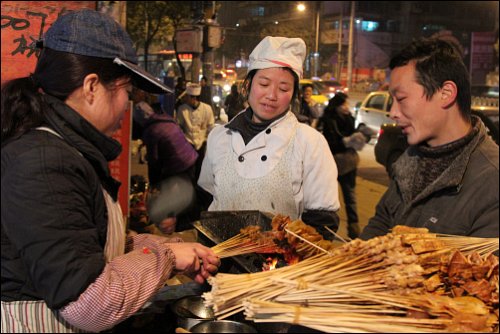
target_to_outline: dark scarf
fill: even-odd
[[[435,147],[430,147],[424,144],[418,145],[416,147],[416,154],[420,157],[416,172],[414,175],[413,187],[411,191],[411,198],[415,198],[420,193],[443,173],[459,155],[464,147],[469,144],[474,137],[479,133],[479,122],[476,122],[469,134],[453,142]]]
[[[58,99],[49,95],[44,95],[43,98],[47,106],[52,109],[46,115],[46,120],[49,126],[53,129],[69,144],[80,152],[89,162],[93,167],[100,179],[104,188],[105,188],[115,201],[117,199],[120,182],[114,179],[111,175],[108,162],[117,158],[122,150],[121,144],[117,141],[105,135],[99,131],[90,123],[66,104]]]
[[[268,128],[268,126],[276,120],[282,117],[286,114],[288,110],[284,113],[270,120],[264,121],[260,123],[256,123],[252,121],[253,111],[250,106],[244,112],[239,114],[229,123],[224,126],[229,129],[234,131],[238,131],[241,135],[246,145],[258,134]]]

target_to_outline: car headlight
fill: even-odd
[[[328,100],[323,102],[324,106],[328,106],[329,102]]]
[[[229,92],[231,90],[231,86],[229,84],[225,84],[223,87],[224,91]]]
[[[218,96],[214,96],[213,98],[213,102],[215,103],[219,103],[221,100],[222,99]]]

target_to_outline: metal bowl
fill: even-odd
[[[188,330],[195,325],[201,322],[216,319],[212,308],[206,307],[201,296],[186,296],[176,301],[172,306],[172,310],[177,317],[177,326]]]
[[[235,321],[223,320],[218,320],[214,321],[207,321],[201,322],[192,327],[190,330],[193,333],[257,333],[257,330],[251,326],[247,324]]]

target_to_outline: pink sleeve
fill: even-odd
[[[127,243],[134,249],[129,253],[115,258],[107,264],[99,277],[81,294],[79,298],[61,309],[60,313],[66,321],[77,327],[90,332],[97,332],[109,329],[137,312],[158,290],[164,286],[165,282],[172,274],[175,267],[175,256],[166,243],[175,241],[153,235],[142,234],[132,237]]]
[[[178,237],[172,238],[167,238],[162,236],[151,234],[145,233],[143,234],[138,234],[131,237],[127,236],[125,250],[126,254],[127,253],[133,250],[139,249],[143,247],[145,243],[153,240],[159,243],[174,243],[183,242],[183,239]]]

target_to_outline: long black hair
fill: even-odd
[[[42,94],[48,94],[64,101],[77,89],[83,85],[83,80],[88,74],[96,73],[103,85],[110,85],[118,79],[128,75],[125,69],[113,63],[111,59],[91,57],[53,50],[45,47],[41,53],[34,73],[27,77],[14,79],[4,84],[1,90],[1,120],[2,128],[1,141],[3,146],[11,138],[18,137],[35,127],[45,124],[45,116],[46,110],[43,106]]]

